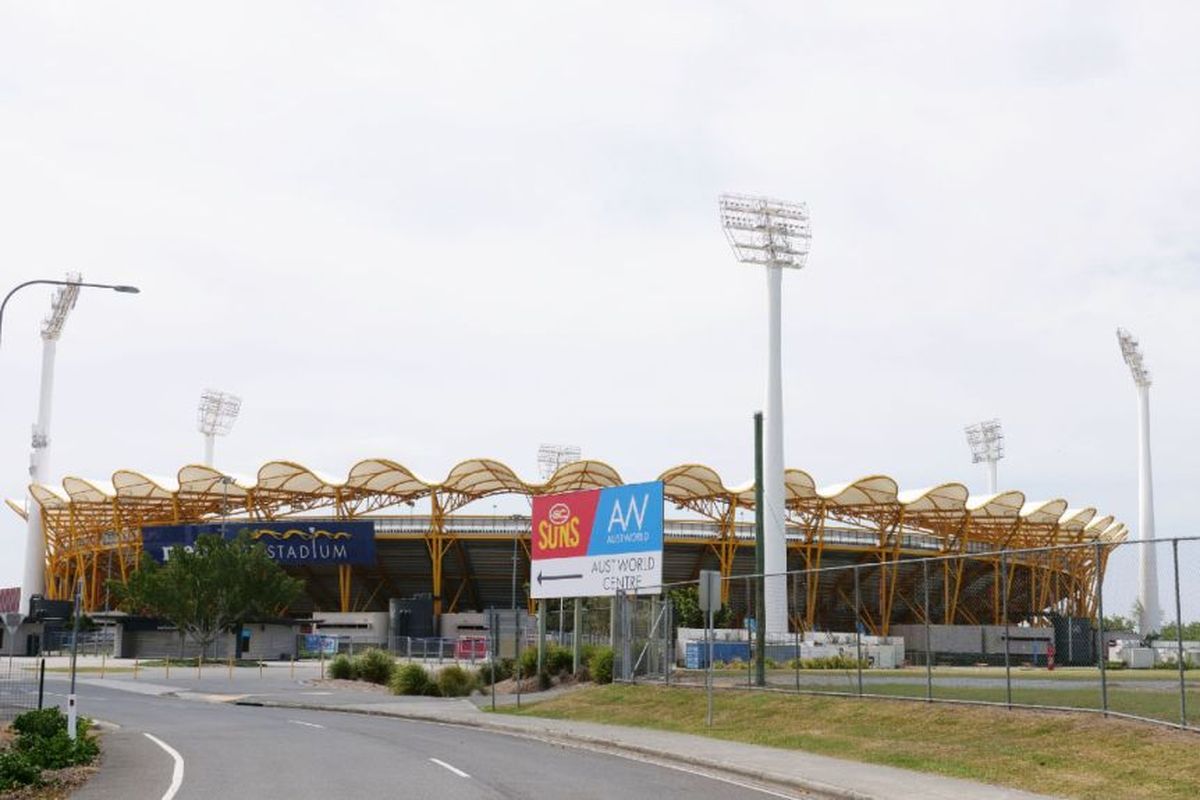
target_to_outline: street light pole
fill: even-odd
[[[9,299],[18,291],[31,285],[54,285],[67,287],[74,286],[85,288],[92,288],[107,289],[122,293],[128,293],[135,294],[140,293],[140,288],[128,285],[114,285],[97,283],[77,282],[62,280],[38,279],[21,283],[8,292],[3,301],[0,301],[0,334],[2,334],[3,314]]]
[[[3,315],[8,302],[17,291],[33,285],[52,285],[60,287],[53,299],[51,313],[42,324],[43,352],[37,422],[32,431],[32,449],[29,471],[31,485],[41,483],[48,469],[50,420],[52,403],[54,365],[57,341],[68,316],[75,304],[80,288],[108,289],[122,293],[139,294],[139,289],[133,286],[82,282],[78,275],[68,275],[67,280],[39,279],[24,282],[11,289],[0,303],[0,333],[3,325]],[[36,511],[36,501],[31,501],[28,514],[21,598],[21,612],[27,615],[30,609],[30,599],[35,594],[43,594],[45,589],[45,558],[41,514]]]

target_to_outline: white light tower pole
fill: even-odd
[[[1155,538],[1149,419],[1149,390],[1152,378],[1144,365],[1139,343],[1127,330],[1118,328],[1117,335],[1122,355],[1131,372],[1137,390],[1139,426],[1138,431],[1139,453],[1139,539],[1144,543],[1140,549],[1138,601],[1140,609],[1139,633],[1145,635],[1157,630],[1161,619],[1159,599],[1156,551],[1155,545],[1147,542]]]
[[[764,424],[763,492],[764,540],[763,566],[765,574],[772,576],[765,580],[762,624],[767,634],[780,634],[788,631],[786,565],[785,501],[781,364],[781,284],[783,268],[800,269],[805,265],[811,241],[810,219],[806,205],[762,197],[726,194],[719,198],[721,224],[736,257],[741,262],[766,267],[768,309],[767,318],[767,373]]]
[[[49,440],[52,405],[56,345],[66,321],[77,300],[82,279],[79,274],[69,273],[65,285],[60,285],[53,296],[51,311],[42,324],[41,335],[43,342],[41,373],[37,420],[32,430],[32,442],[29,471],[31,485],[41,483],[49,470]],[[45,593],[45,549],[41,515],[35,505],[30,506],[27,522],[21,601],[21,610],[28,615],[31,595]]]
[[[204,458],[204,465],[211,467],[213,464],[215,437],[228,435],[240,411],[241,399],[231,394],[206,388],[202,393],[197,415],[198,430],[203,434],[205,443]]]
[[[998,491],[997,468],[998,461],[1004,457],[1004,436],[999,419],[991,419],[967,426],[965,430],[967,441],[972,453],[972,463],[985,463],[987,470],[987,486],[989,494],[994,494]]]

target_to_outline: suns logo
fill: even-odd
[[[580,543],[579,529],[580,521],[579,517],[573,516],[569,507],[564,503],[557,503],[549,509],[546,520],[540,521],[538,525],[538,548],[544,551],[575,547]]]

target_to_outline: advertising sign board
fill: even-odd
[[[615,595],[619,592],[657,594],[661,592],[663,554],[663,486],[661,481],[608,488],[534,497],[532,514],[532,536],[531,595],[534,599]]]
[[[285,522],[262,522],[229,524],[223,525],[219,523],[166,526],[147,526],[142,529],[143,550],[160,563],[166,561],[174,548],[189,549],[194,546],[197,538],[203,535],[221,535],[230,540],[244,532],[254,541],[263,543],[269,556],[282,565],[373,564],[375,559],[374,524],[370,521],[295,520]]]

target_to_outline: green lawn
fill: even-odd
[[[589,688],[504,713],[586,720],[683,732],[909,768],[1074,798],[1146,800],[1200,798],[1200,735],[1095,715],[1077,715],[996,708],[729,690],[717,692],[714,728],[705,728],[705,693],[694,689],[615,685]]]

